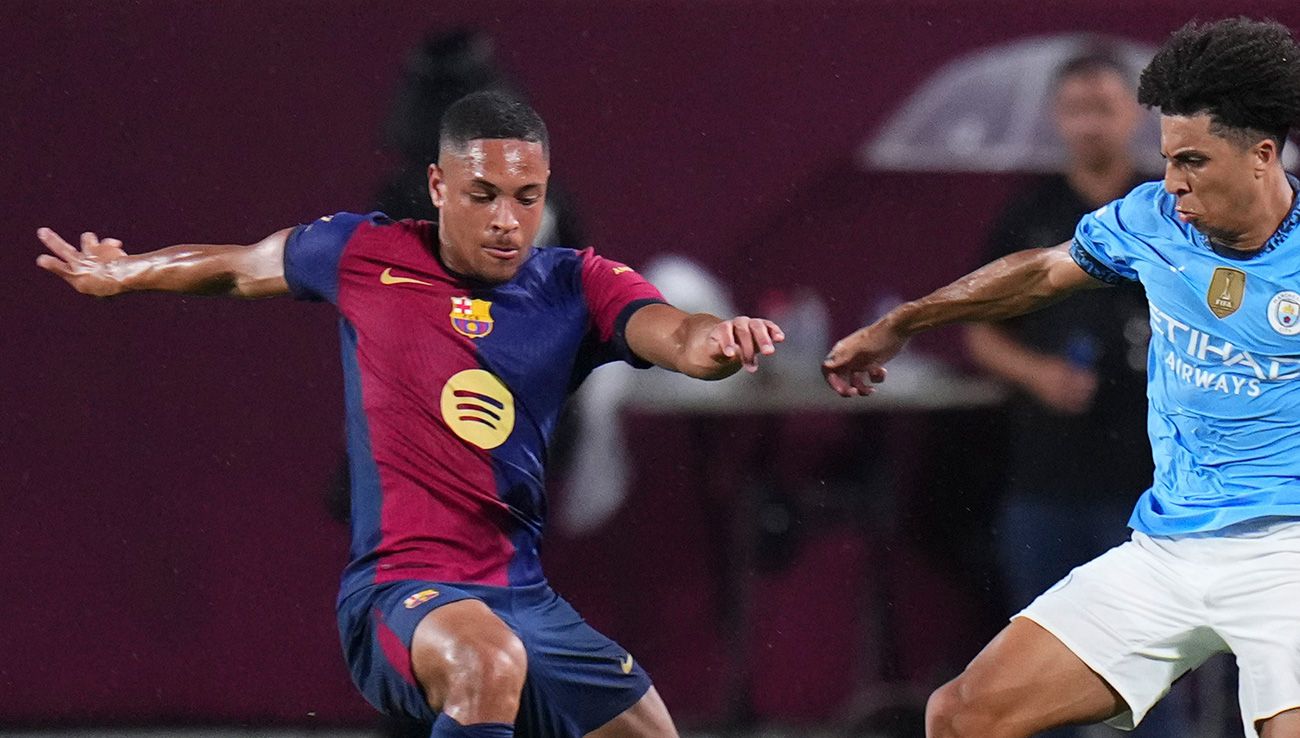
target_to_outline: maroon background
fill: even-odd
[[[1300,6],[1290,2],[1141,2],[1139,12],[1119,11],[1113,0],[1070,2],[492,2],[453,8],[426,2],[10,2],[0,25],[0,264],[9,281],[0,296],[5,328],[0,437],[0,722],[15,724],[178,721],[366,722],[372,714],[350,687],[338,652],[332,605],[347,536],[325,516],[321,491],[341,447],[340,380],[333,315],[327,307],[145,296],[104,303],[78,297],[32,266],[38,225],[72,235],[90,227],[141,250],[181,241],[249,242],[275,229],[340,209],[365,209],[391,160],[378,150],[378,133],[406,50],[430,30],[465,23],[491,32],[507,67],[530,93],[552,130],[554,168],[575,195],[595,245],[609,257],[639,263],[664,250],[688,252],[731,282],[749,306],[763,284],[803,282],[831,297],[837,332],[851,327],[879,293],[916,294],[970,268],[991,214],[1013,183],[1002,177],[847,174],[847,155],[914,85],[954,54],[1029,33],[1094,29],[1156,42],[1194,12],[1268,14],[1300,27]],[[686,722],[718,719],[728,654],[707,572],[717,566],[716,532],[694,501],[694,481],[670,449],[644,444],[639,457],[661,471],[620,519],[619,533],[553,543],[549,568],[556,585],[651,667],[668,702]],[[851,531],[830,532],[803,550],[796,570],[817,576],[767,577],[759,586],[755,699],[776,716],[823,715],[845,698],[855,647],[825,635],[851,633],[869,541]],[[966,602],[937,583],[926,605],[913,608],[911,653],[948,648],[911,674],[971,656],[969,638],[935,636],[962,627]],[[944,567],[916,565],[907,581],[943,580]]]

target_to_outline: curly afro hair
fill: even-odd
[[[1193,20],[1171,35],[1141,74],[1137,99],[1145,106],[1159,108],[1162,114],[1184,116],[1208,113],[1214,133],[1245,143],[1269,136],[1281,147],[1290,129],[1300,125],[1300,48],[1286,27],[1274,21],[1257,21],[1242,17],[1201,24]]]

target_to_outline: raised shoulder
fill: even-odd
[[[387,225],[393,222],[382,213],[374,212],[365,215],[347,212],[339,212],[296,227],[290,232],[284,251],[284,273],[289,288],[298,299],[337,301],[338,291],[338,269],[341,255],[358,229],[366,225]]]
[[[1138,185],[1123,198],[1100,208],[1090,215],[1095,218],[1114,225],[1115,229],[1139,239],[1147,240],[1152,238],[1169,236],[1174,232],[1183,233],[1188,227],[1178,219],[1175,209],[1176,198],[1165,190],[1162,181],[1153,181]]]

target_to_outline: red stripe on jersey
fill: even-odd
[[[629,266],[596,255],[591,248],[581,251],[583,290],[593,323],[601,341],[609,341],[614,333],[617,319],[623,308],[635,301],[645,299],[664,300],[660,291]]]

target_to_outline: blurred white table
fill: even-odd
[[[720,382],[703,383],[666,372],[647,374],[625,406],[629,409],[646,414],[721,416],[818,412],[843,413],[944,410],[985,407],[998,404],[1006,398],[1006,387],[990,380],[960,373],[940,361],[904,354],[887,365],[888,376],[870,397],[842,398],[828,387],[813,361],[810,369],[801,364],[794,367],[760,359],[760,371],[754,374],[741,373]]]
[[[937,360],[905,352],[887,365],[888,377],[870,397],[842,398],[826,385],[815,359],[781,362],[760,358],[760,370],[752,375],[743,372],[720,382],[702,382],[654,369],[639,377],[623,409],[639,415],[678,416],[695,423],[747,418],[774,424],[792,415],[809,416],[854,413],[920,413],[985,408],[1001,404],[1008,394],[1004,385],[982,378],[966,375]],[[752,495],[738,494],[728,524],[719,527],[728,535],[728,581],[724,583],[722,619],[732,661],[728,674],[728,722],[734,727],[749,723],[751,671],[746,656],[753,623],[752,589],[759,538],[758,506]],[[910,685],[888,684],[881,674],[861,674],[860,692],[872,694],[868,698],[856,697],[848,712],[859,712],[859,704],[890,701],[879,694],[913,694]],[[869,627],[874,635],[873,647],[882,651],[878,664],[887,659],[882,652],[891,646],[879,640],[893,637],[882,624],[889,618],[878,609],[885,607],[886,592],[878,591],[870,599]],[[757,479],[775,479],[773,448],[755,451],[751,474]],[[696,449],[700,465],[705,467],[723,439],[710,432],[696,432],[694,437],[709,448]],[[710,468],[700,468],[697,475],[700,485],[727,485]]]

